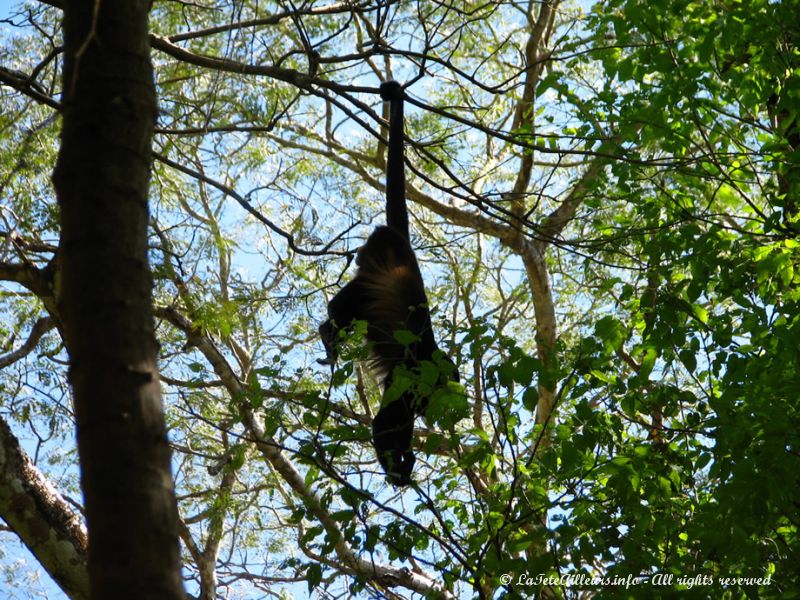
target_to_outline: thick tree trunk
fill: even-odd
[[[64,3],[64,109],[61,148],[54,176],[62,223],[56,295],[70,361],[70,380],[74,390],[81,475],[89,537],[89,579],[92,599],[182,599],[177,515],[156,362],[157,354],[151,298],[152,284],[147,255],[148,189],[156,105],[147,29],[148,0],[117,2],[71,0]]]

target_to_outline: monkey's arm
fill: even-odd
[[[339,330],[348,328],[354,319],[359,317],[361,307],[364,301],[364,294],[361,283],[357,277],[339,291],[328,303],[328,319],[320,325],[318,330],[326,352],[326,358],[316,361],[320,364],[331,365],[335,363],[338,357],[336,346]]]
[[[326,354],[325,358],[317,359],[317,363],[324,365],[334,365],[338,356],[335,346],[335,342],[338,330],[330,319],[328,319],[319,326],[318,331],[324,347]]]

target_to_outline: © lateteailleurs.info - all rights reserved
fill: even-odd
[[[500,583],[505,586],[528,587],[554,586],[572,588],[586,588],[611,586],[627,588],[648,585],[655,587],[679,587],[687,589],[704,586],[720,585],[725,587],[736,586],[769,586],[771,582],[771,574],[760,577],[727,577],[704,574],[680,575],[669,573],[660,573],[636,576],[632,575],[622,576],[594,576],[586,574],[565,574],[558,576],[539,574],[522,573],[518,575],[507,573],[500,576]]]

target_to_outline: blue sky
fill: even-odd
[[[0,19],[5,18],[8,14],[12,6],[17,3],[15,0],[0,0]]]

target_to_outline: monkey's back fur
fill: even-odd
[[[359,270],[356,278],[361,280],[364,297],[362,318],[368,323],[367,337],[371,345],[371,367],[384,381],[396,366],[423,359],[429,359],[436,347],[431,328],[426,295],[417,261],[409,242],[389,227],[379,226],[371,235],[359,253],[357,260]],[[418,338],[405,346],[398,341],[394,334],[399,331],[407,331]]]

